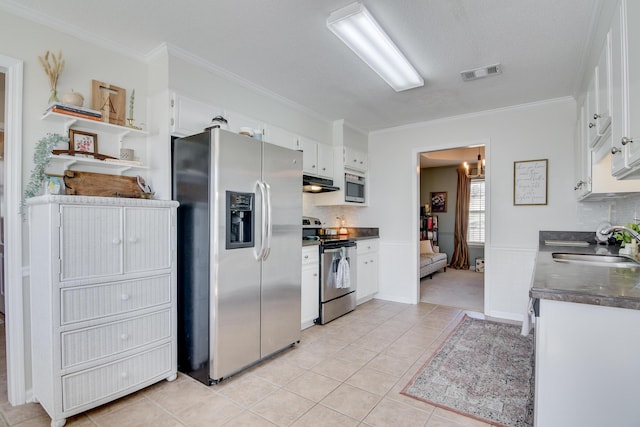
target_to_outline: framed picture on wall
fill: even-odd
[[[436,213],[443,213],[447,212],[447,192],[431,192],[431,212]]]

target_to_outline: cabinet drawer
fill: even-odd
[[[317,264],[319,263],[319,246],[310,246],[312,247],[302,248],[302,266],[308,265]]]
[[[379,245],[379,240],[377,239],[367,239],[365,240],[361,240],[357,242],[357,254],[361,254],[378,251]]]
[[[81,363],[90,361],[122,352],[160,340],[169,338],[171,334],[171,313],[169,309],[144,316],[111,323],[95,327],[62,333],[62,369]]]
[[[62,377],[63,411],[68,411],[98,401],[129,389],[133,389],[150,380],[172,372],[172,352],[171,343],[167,344],[116,362]]]
[[[171,299],[171,275],[165,275],[141,279],[81,287],[65,288],[61,289],[61,325],[109,316],[169,303]]]

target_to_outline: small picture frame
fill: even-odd
[[[90,155],[92,156],[98,153],[98,138],[97,134],[71,129],[69,131],[69,154],[72,155],[79,154]]]
[[[431,213],[447,213],[447,192],[431,192]]]

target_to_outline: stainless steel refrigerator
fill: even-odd
[[[301,235],[300,219],[302,215],[302,153],[223,130],[216,129],[192,136],[174,139],[172,146],[173,170],[173,198],[179,202],[178,215],[178,369],[206,384],[215,383],[270,355],[298,342],[300,337]]]

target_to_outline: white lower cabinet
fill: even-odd
[[[302,273],[301,296],[301,330],[312,326],[319,315],[319,247],[315,245],[302,248]]]
[[[378,271],[379,249],[379,239],[368,239],[357,241],[357,282],[356,295],[357,303],[360,304],[373,298],[378,291]]]
[[[535,329],[535,427],[560,426],[600,427],[605,426],[637,426],[640,419],[640,406],[638,402],[638,389],[640,382],[640,342],[637,338],[640,321],[640,310],[611,307],[541,299]]]
[[[52,427],[64,425],[68,417],[111,401],[164,379],[174,380],[177,372],[176,313],[176,202],[77,196],[42,196],[29,199],[31,325],[33,389],[34,395],[52,419]]]

